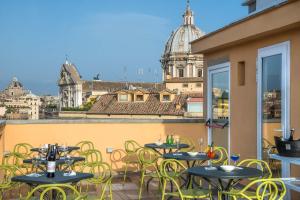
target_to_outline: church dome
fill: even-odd
[[[199,38],[204,35],[204,32],[199,29],[199,28],[195,26],[193,13],[188,5],[186,10],[183,16],[184,20],[184,23],[175,31],[173,31],[171,35],[166,44],[165,48],[164,55],[167,55],[179,53],[190,53],[191,51],[191,46],[190,42]]]

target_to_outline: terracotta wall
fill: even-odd
[[[191,138],[193,141],[197,142],[200,137],[203,137],[206,142],[206,137],[207,133],[203,123],[141,123],[130,123],[122,122],[120,123],[69,123],[57,124],[53,123],[35,124],[6,124],[4,131],[4,137],[0,137],[0,145],[1,155],[3,155],[3,151],[11,151],[16,143],[26,142],[31,144],[34,146],[39,146],[40,144],[51,143],[56,143],[60,144],[65,143],[69,145],[74,145],[80,141],[85,140],[91,140],[95,145],[103,154],[104,159],[109,162],[109,154],[106,153],[106,147],[112,147],[115,149],[124,149],[124,140],[135,140],[141,144],[150,143],[158,140],[161,134],[163,140],[167,134],[174,134],[183,137]]]

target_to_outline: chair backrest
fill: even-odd
[[[165,161],[164,159],[160,165],[160,172],[164,182],[163,187],[164,187],[163,190],[165,190],[166,182],[170,181],[176,187],[177,191],[179,194],[181,199],[183,199],[183,195],[180,188],[181,187],[179,183],[178,184],[178,179],[186,170],[187,169],[185,165],[179,161],[174,159],[166,159]]]
[[[217,159],[213,160],[212,161],[213,164],[218,165],[228,164],[228,152],[226,148],[219,146],[215,146],[214,149],[215,153],[218,157]]]
[[[14,152],[10,152],[12,153],[9,153],[3,156],[2,160],[2,164],[5,165],[17,166],[21,166],[23,162],[23,160],[27,158],[26,156],[20,153]]]
[[[136,153],[141,147],[141,145],[134,140],[129,140],[125,141],[125,151],[128,153]]]
[[[11,187],[12,184],[11,179],[14,175],[15,177],[15,168],[11,166],[5,165],[0,165],[0,190],[3,189],[5,189]]]
[[[103,158],[102,160],[102,154],[99,150],[93,149],[85,151],[81,154],[81,155],[85,157],[85,163],[92,164],[90,163],[95,163],[102,162]]]
[[[82,152],[89,150],[94,149],[94,145],[93,142],[89,141],[82,141],[76,144],[76,146],[80,148],[79,151]]]
[[[248,191],[251,191],[255,186],[256,190],[256,197],[255,199],[261,200],[265,199],[272,200],[281,200],[285,197],[286,193],[286,187],[282,180],[278,179],[259,179],[251,182],[240,191],[240,195],[248,199],[250,199]]]
[[[262,170],[263,174],[263,178],[272,178],[272,172],[267,162],[262,160],[252,159],[244,159],[246,160],[242,160],[238,165],[239,166],[251,167],[258,168],[261,170]]]
[[[28,156],[30,156],[32,153],[31,148],[32,150],[33,146],[27,143],[19,143],[15,145],[13,151],[14,152],[22,154]]]
[[[159,154],[152,149],[148,148],[142,148],[138,150],[137,155],[138,153],[138,158],[141,164],[151,164],[156,163],[157,159],[161,156]]]
[[[67,192],[68,190],[71,194],[72,192],[72,199],[78,200],[83,199],[84,199],[84,197],[80,195],[80,194],[76,188],[68,184],[46,184],[44,185],[40,185],[36,187],[27,195],[26,200],[29,200],[33,198],[34,197],[34,193],[37,192],[39,193],[39,198],[40,200],[47,199],[47,196],[51,195],[50,193],[54,191],[56,192],[56,197],[54,197],[55,199],[66,200],[67,200]]]
[[[86,180],[88,182],[95,184],[106,183],[110,181],[111,181],[112,176],[112,172],[111,168],[109,164],[104,162],[100,162],[96,163],[93,163],[84,165],[83,167],[83,171],[90,173],[91,173],[95,176],[94,177]]]

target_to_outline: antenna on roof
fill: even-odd
[[[68,57],[67,53],[65,56],[65,64],[69,64]]]
[[[123,67],[123,71],[124,77],[123,78],[126,85],[126,88],[128,88],[127,74],[127,67],[125,66]]]

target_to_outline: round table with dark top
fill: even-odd
[[[16,176],[11,178],[11,181],[25,183],[31,187],[34,187],[38,185],[47,184],[59,184],[68,183],[75,184],[80,181],[86,179],[93,178],[94,176],[93,174],[89,173],[83,173],[77,172],[76,175],[72,176],[64,176],[64,172],[62,171],[57,171],[56,170],[55,175],[53,178],[49,178],[47,177],[45,172],[39,173],[41,176],[38,177],[26,175]],[[56,193],[54,190],[51,194],[50,199],[56,199]]]
[[[253,178],[258,178],[263,176],[263,172],[260,170],[256,168],[244,167],[239,167],[231,172],[226,172],[222,170],[219,166],[215,166],[215,170],[208,169],[207,170],[208,166],[201,166],[197,167],[193,167],[188,169],[187,172],[190,176],[197,176],[201,177],[205,180],[210,184],[215,187],[220,191],[230,191],[234,185],[235,185],[239,182],[244,179]],[[226,199],[226,195],[222,195],[222,199]]]
[[[167,152],[167,150],[169,150],[168,153],[170,153],[173,151],[171,150],[176,150],[180,149],[179,150],[184,148],[188,148],[190,146],[187,144],[182,144],[184,143],[179,144],[179,148],[177,148],[177,144],[170,144],[164,143],[160,145],[158,145],[154,143],[151,143],[143,145],[148,148],[150,148],[154,150],[161,155],[162,155],[160,151],[158,150],[163,150],[163,154],[166,154]]]

